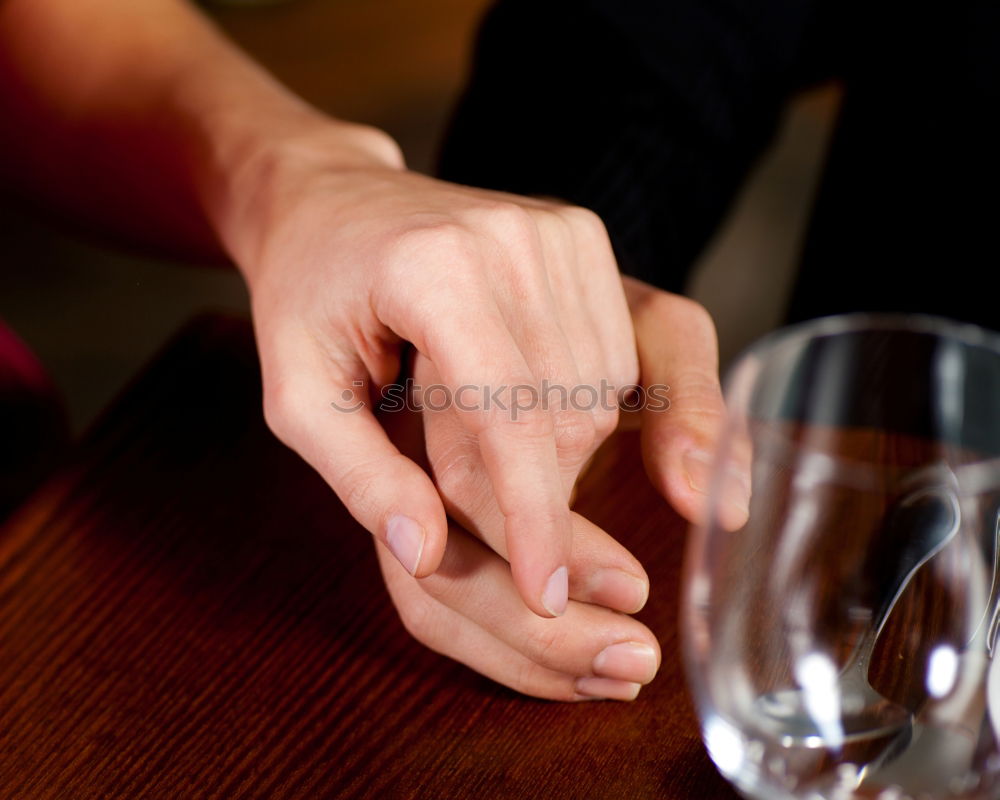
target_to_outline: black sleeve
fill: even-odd
[[[770,140],[789,92],[830,72],[824,48],[814,44],[823,26],[817,1],[757,0],[502,0],[489,12],[481,29],[472,76],[445,139],[439,174],[448,180],[520,193],[556,196],[595,210],[606,223],[623,270],[674,292],[682,289],[688,270],[723,214],[753,161]]]
[[[789,321],[798,321],[831,314],[858,311],[921,313],[949,317],[1000,330],[1000,308],[994,291],[984,289],[1000,262],[997,231],[1000,209],[1000,5],[994,0],[960,0],[950,3],[903,4],[899,1],[871,3],[852,18],[864,21],[845,37],[844,98],[790,300]]]

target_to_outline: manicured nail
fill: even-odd
[[[567,567],[561,566],[550,575],[541,597],[541,604],[549,614],[555,617],[560,616],[565,612],[568,601],[568,572]]]
[[[588,589],[590,601],[628,613],[635,613],[643,607],[648,599],[649,587],[647,581],[619,569],[603,568],[595,571],[590,578]]]
[[[725,470],[720,500],[723,505],[729,506],[735,518],[745,520],[749,513],[749,500],[750,496],[749,481],[742,471],[730,464]],[[708,494],[712,479],[714,459],[710,453],[700,450],[693,450],[685,453],[683,457],[683,465],[686,472],[689,484],[694,491],[704,495]]]
[[[425,535],[421,526],[416,522],[408,517],[401,515],[396,515],[389,519],[387,524],[386,541],[389,548],[397,559],[412,576],[416,573],[424,545]]]
[[[575,691],[580,699],[601,699],[630,701],[636,698],[641,688],[640,684],[631,682],[595,677],[581,677],[575,681]]]
[[[608,646],[593,659],[592,670],[600,677],[644,684],[652,680],[657,670],[657,658],[654,649],[647,644],[636,642],[623,642]]]

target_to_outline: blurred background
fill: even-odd
[[[235,271],[173,262],[118,249],[64,230],[19,208],[13,200],[0,198],[0,234],[3,242],[0,272],[0,316],[35,350],[63,394],[73,432],[80,433],[165,341],[192,315],[207,310],[247,312],[247,296]],[[333,115],[382,127],[400,142],[411,168],[431,173],[439,138],[466,74],[478,20],[490,2],[484,0],[293,0],[285,3],[212,5],[206,10],[229,35],[302,97]],[[839,99],[835,88],[825,88],[800,96],[789,108],[775,145],[760,163],[695,271],[689,291],[712,311],[719,329],[723,365],[747,343],[779,323]]]

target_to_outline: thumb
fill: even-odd
[[[410,574],[421,578],[436,571],[444,552],[447,534],[446,511],[428,474],[395,447],[371,411],[367,380],[345,375],[305,342],[281,347],[272,342],[269,350],[260,352],[264,377],[265,417],[274,434],[302,457],[324,478],[355,518],[394,554]]]
[[[747,521],[750,489],[749,472],[749,448],[735,441],[723,465],[714,465],[726,414],[718,376],[718,347],[714,325],[706,309],[690,299],[661,291],[637,281],[627,281],[627,289],[633,312],[642,381],[648,396],[642,412],[642,449],[645,466],[653,484],[682,516],[698,525],[706,522],[710,489],[715,497],[715,513],[723,526],[734,531]]]

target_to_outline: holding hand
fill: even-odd
[[[452,526],[443,563],[434,575],[418,580],[407,574],[382,546],[377,549],[387,586],[406,628],[422,643],[516,690],[548,699],[573,700],[600,698],[631,700],[655,674],[660,658],[657,640],[647,627],[624,615],[640,610],[648,593],[648,580],[640,564],[616,540],[579,515],[573,514],[568,610],[560,619],[544,621],[511,600],[515,596],[503,533],[503,519],[474,439],[462,428],[455,409],[422,410],[425,443],[420,441],[417,415],[383,414],[394,442],[417,459],[425,446],[429,465],[449,514],[467,530]],[[704,495],[682,467],[690,447],[711,448],[724,410],[716,377],[715,332],[707,313],[693,302],[626,277],[625,282],[642,361],[645,387],[670,381],[670,408],[652,404],[643,411],[643,441],[647,467],[656,486],[690,519],[700,518]],[[416,386],[428,387],[440,381],[428,358],[417,354],[412,370]],[[738,490],[725,514],[734,528],[746,518],[745,500]],[[564,470],[564,477],[575,482],[580,464],[575,470]]]
[[[250,284],[265,390],[265,412],[272,429],[322,474],[358,520],[392,551],[407,572],[422,578],[436,571],[444,554],[447,532],[444,506],[430,477],[392,444],[366,404],[349,413],[330,407],[348,405],[397,376],[402,341],[411,341],[457,400],[467,400],[453,417],[480,461],[496,504],[498,546],[509,559],[514,584],[525,605],[538,616],[558,616],[566,610],[573,532],[567,497],[581,465],[615,423],[616,411],[544,408],[517,395],[546,381],[571,388],[604,377],[616,385],[634,384],[639,370],[625,296],[607,237],[597,216],[582,209],[448,184],[403,171],[384,138],[361,128],[330,141],[310,140],[250,162],[234,196],[253,198],[223,225],[226,241]]]

